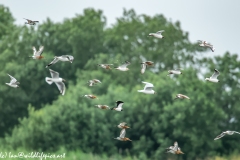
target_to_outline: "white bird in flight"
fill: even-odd
[[[93,79],[88,81],[89,86],[92,86],[98,83],[101,83],[101,81],[97,79]]]
[[[165,31],[164,30],[160,30],[162,31],[159,31],[155,33],[150,33],[149,36],[153,36],[153,37],[161,39],[165,37],[161,34]]]
[[[144,61],[146,62],[141,62],[141,73],[143,74],[145,71],[148,65],[149,66],[150,66],[154,64],[154,62],[150,61]]]
[[[215,140],[219,139],[226,135],[233,135],[235,133],[240,134],[239,132],[233,131],[226,131],[224,132],[223,132],[214,139]]]
[[[43,53],[44,47],[45,46],[40,46],[38,52],[34,46],[32,47],[33,51],[33,56],[29,56],[30,58],[37,59],[41,59],[44,57],[40,55]]]
[[[183,69],[178,68],[180,69],[170,70],[168,72],[168,76],[172,74],[174,74],[178,75],[182,74],[181,70]]]
[[[210,78],[206,78],[205,80],[216,83],[220,81],[216,78],[220,75],[220,72],[216,69],[214,69],[214,73],[213,74]]]
[[[8,74],[10,78],[11,78],[10,83],[5,83],[11,87],[16,88],[20,87],[18,85],[20,84],[15,78]]]
[[[145,84],[145,86],[143,90],[138,90],[138,92],[141,92],[147,94],[153,94],[157,93],[153,90],[153,86],[154,87],[152,83],[146,82],[141,82]]]
[[[212,45],[206,41],[200,40],[198,40],[199,44],[199,46],[203,47],[207,47],[211,49],[212,52],[216,51],[214,50],[216,49],[212,46],[214,45]]]
[[[126,67],[131,64],[131,63],[127,61],[126,60],[124,64],[114,68],[121,71],[128,71],[130,69]]]
[[[50,85],[54,82],[57,86],[61,94],[64,95],[65,93],[66,88],[64,83],[62,83],[66,81],[66,80],[62,78],[59,77],[59,73],[50,69],[49,70],[52,78],[47,77],[45,78],[46,82]]]
[[[123,101],[116,101],[116,105],[117,103],[116,107],[111,108],[111,110],[119,111],[123,111],[123,108],[122,107],[124,103]]]
[[[55,55],[54,60],[47,65],[46,68],[58,62],[59,61],[70,61],[68,62],[72,63],[74,59],[74,57],[70,55],[63,55],[58,57],[56,56]]]

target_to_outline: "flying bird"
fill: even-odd
[[[205,80],[216,83],[220,81],[216,78],[220,75],[220,72],[216,69],[214,69],[214,73],[213,74],[210,78],[206,78]]]
[[[200,40],[198,40],[199,44],[199,46],[204,47],[210,48],[213,53],[215,50],[216,49],[212,46],[214,45],[212,45],[206,41]]]
[[[233,131],[227,131],[223,132],[214,139],[215,140],[219,139],[225,136],[226,135],[233,135],[235,133],[240,134],[239,132]]]
[[[20,84],[15,78],[8,74],[10,78],[11,78],[10,83],[5,83],[11,87],[16,88],[20,87],[18,85]]]
[[[28,21],[26,22],[25,23],[25,24],[34,25],[40,21],[34,21],[24,18],[22,18]]]
[[[94,105],[97,107],[101,109],[110,109],[110,107],[106,105]]]
[[[46,68],[58,62],[59,61],[70,61],[68,62],[72,63],[74,59],[74,57],[70,55],[63,55],[58,57],[56,56],[55,55],[54,60],[47,65]]]
[[[122,122],[116,127],[123,129],[124,129],[131,128],[125,124],[127,124],[128,123],[124,122]]]
[[[45,78],[46,82],[50,85],[54,82],[57,86],[61,94],[64,95],[65,93],[66,88],[64,83],[62,83],[66,81],[66,80],[62,78],[59,77],[59,73],[50,69],[49,70],[52,78],[47,77]]]
[[[178,148],[178,142],[176,142],[175,141],[174,146],[169,146],[171,147],[167,148],[166,147],[167,153],[178,154],[184,154],[181,150],[179,146]]]
[[[101,81],[97,79],[93,79],[88,81],[89,86],[92,86],[98,83],[101,83]]]
[[[105,69],[111,69],[111,67],[110,66],[114,64],[99,64],[97,65]]]
[[[149,66],[150,66],[154,64],[154,62],[150,61],[144,61],[146,62],[141,62],[141,73],[143,74],[145,71],[148,65]]]
[[[120,133],[120,136],[116,138],[113,138],[121,141],[133,141],[129,139],[130,138],[125,137],[126,133],[126,130],[124,129],[122,129]]]
[[[97,96],[89,94],[90,95],[82,95],[85,97],[91,99],[97,99]]]
[[[173,100],[180,99],[191,99],[187,96],[182,94],[177,94],[175,99]]]
[[[138,90],[138,92],[141,92],[147,94],[155,94],[156,93],[153,89],[154,86],[152,86],[154,85],[148,82],[141,82],[145,84],[145,86],[143,90]]]
[[[34,46],[32,47],[33,51],[33,56],[29,56],[30,58],[37,59],[41,59],[44,57],[42,56],[41,55],[44,49],[44,46],[40,46],[38,52]]]
[[[183,69],[177,69],[175,70],[169,70],[168,72],[168,76],[172,74],[174,74],[178,75],[182,74],[181,70]]]
[[[114,68],[121,71],[128,71],[130,69],[126,67],[131,64],[131,63],[127,61],[126,60],[124,64]]]
[[[116,105],[117,103],[116,107],[111,108],[111,110],[119,111],[123,111],[122,107],[124,103],[123,101],[116,101]]]
[[[160,30],[162,31],[159,31],[155,33],[150,33],[149,36],[153,36],[153,37],[161,39],[165,37],[161,34],[165,31],[164,30]]]

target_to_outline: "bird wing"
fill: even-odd
[[[216,69],[214,69],[214,74],[209,78],[217,79],[217,78],[220,74],[220,72]]]
[[[124,126],[128,123],[125,122],[123,122],[118,125],[123,126]]]
[[[62,82],[56,82],[56,84],[61,94],[64,95],[65,93],[65,84]]]
[[[125,68],[132,63],[129,62],[127,61],[126,60],[124,64],[119,66],[119,68]]]
[[[126,134],[126,130],[124,129],[122,129],[120,133],[120,137],[119,135],[120,138],[124,138]]]
[[[163,30],[161,30],[155,33],[160,34],[165,31]]]
[[[54,64],[60,60],[56,57],[55,57],[53,61],[49,63],[46,67],[50,66]]]
[[[234,131],[234,133],[240,134],[239,132]]]
[[[59,73],[50,69],[49,70],[52,77],[53,78],[59,78]]]
[[[40,56],[42,53],[44,49],[44,45],[43,47],[42,45],[36,53],[37,56]]]
[[[154,87],[153,84],[147,82],[143,82],[141,83],[145,83],[144,91],[145,90],[149,90],[153,88]]]
[[[217,136],[214,140],[220,139],[221,138],[227,134],[224,132],[221,133],[221,134]]]
[[[70,55],[63,55],[60,57],[65,58],[69,59],[67,60],[73,61],[74,59],[74,57]]]
[[[171,150],[177,151],[178,147],[178,142],[174,142],[174,148]]]
[[[141,70],[142,75],[145,71],[147,67],[148,66],[144,63],[140,66],[142,67]]]
[[[122,109],[122,107],[124,103],[123,102],[121,103],[117,103],[117,106],[115,107]]]
[[[35,56],[37,52],[36,48],[34,46],[32,47],[33,53],[34,57]]]
[[[28,21],[29,23],[33,21],[25,18],[22,18]]]
[[[17,82],[17,80],[15,78],[8,74],[11,79],[10,83],[12,84]]]
[[[191,99],[187,96],[182,94],[178,94],[184,98],[189,99]]]

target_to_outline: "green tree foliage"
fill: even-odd
[[[136,156],[143,160],[147,157],[154,159],[193,159],[211,157],[220,154],[229,154],[235,149],[239,149],[239,136],[229,136],[217,141],[212,140],[224,130],[240,130],[238,123],[240,111],[238,101],[239,85],[238,81],[239,73],[237,55],[231,55],[227,52],[224,56],[211,58],[200,58],[196,53],[206,51],[188,40],[188,33],[182,30],[179,22],[170,22],[162,15],[156,15],[152,17],[145,15],[138,15],[132,10],[124,10],[123,16],[111,27],[106,28],[106,19],[101,11],[96,11],[92,9],[85,9],[83,15],[77,15],[72,19],[67,19],[62,23],[53,23],[49,18],[37,28],[32,27],[20,26],[1,44],[0,64],[3,69],[0,73],[0,81],[2,85],[9,80],[6,73],[13,74],[21,83],[21,88],[16,90],[3,85],[0,89],[3,94],[0,98],[1,110],[1,127],[5,133],[15,125],[11,133],[5,136],[5,142],[15,148],[23,147],[29,150],[56,151],[63,147],[69,150],[80,149],[85,152],[90,152],[98,154],[114,155],[119,153]],[[45,67],[55,55],[59,55],[69,54],[75,57],[73,64],[60,62],[50,67],[59,72],[60,76],[68,80],[66,95],[60,96],[54,83],[51,87],[44,81],[45,77],[51,75]],[[38,61],[30,60],[26,57],[31,53],[31,45],[39,46],[45,45],[44,55],[46,60]],[[132,128],[127,130],[126,136],[133,140],[132,142],[122,142],[112,139],[119,136],[120,130],[115,126],[124,121]],[[119,112],[111,110],[101,110],[93,105],[104,104],[114,108],[116,100],[124,100],[123,111]],[[185,154],[180,156],[166,154],[164,149],[174,144],[176,140]],[[154,83],[154,89],[157,93],[153,95],[147,95],[136,92],[144,87],[143,81]],[[210,77],[215,67],[221,72],[219,84],[206,82],[203,77]],[[155,62],[154,67],[148,67],[144,74],[140,74],[140,62],[144,60],[150,60]],[[130,71],[124,72],[113,69],[126,60],[131,61]],[[185,68],[182,75],[176,76],[167,76],[167,70],[179,67]],[[151,32],[155,32],[159,30],[165,30],[163,39],[157,39],[147,36]],[[191,100],[173,100],[177,93],[187,94]],[[94,78],[99,79],[102,83],[92,87],[87,86],[87,81]],[[101,63],[107,63],[114,64],[112,70],[106,70],[96,65]],[[87,94],[94,94],[99,98],[92,100],[81,96]],[[18,126],[16,125],[18,117],[20,118]]]

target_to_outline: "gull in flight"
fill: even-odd
[[[24,18],[22,18],[28,21],[26,22],[25,23],[25,24],[34,25],[40,21],[34,21]]]
[[[240,134],[239,132],[233,131],[226,131],[224,132],[223,132],[214,139],[215,140],[219,139],[226,135],[233,135],[235,133]]]
[[[174,146],[169,146],[171,147],[167,148],[166,147],[167,153],[178,154],[184,154],[181,150],[179,146],[178,148],[178,142],[176,142],[175,141]]]
[[[182,94],[177,94],[175,99],[173,100],[180,99],[191,99],[187,96]]]
[[[126,67],[131,64],[131,63],[127,61],[126,60],[124,64],[114,68],[121,71],[128,71],[130,69]]]
[[[94,105],[97,107],[101,109],[110,109],[110,107],[106,105]]]
[[[44,46],[40,46],[38,52],[34,46],[32,47],[33,51],[33,56],[30,56],[30,58],[37,59],[41,59],[44,57],[42,56],[41,55],[44,49]]]
[[[210,44],[205,41],[201,40],[198,40],[199,44],[199,46],[203,47],[207,47],[211,49],[212,53],[213,52],[215,51],[215,47],[214,49],[213,45]]]
[[[113,138],[121,141],[133,141],[129,139],[130,138],[125,137],[126,133],[126,130],[124,129],[122,129],[120,133],[120,136],[116,138]]]
[[[119,111],[123,111],[122,107],[124,103],[123,101],[116,101],[116,105],[117,103],[116,107],[111,108],[111,110]]]
[[[45,78],[46,82],[50,85],[54,82],[57,86],[61,94],[64,95],[65,93],[66,88],[64,83],[62,83],[66,81],[66,80],[62,78],[59,77],[59,73],[50,69],[49,70],[52,78],[47,77]]]
[[[97,65],[105,69],[111,69],[111,67],[110,66],[114,64],[99,64]]]
[[[161,39],[165,37],[164,36],[162,36],[162,32],[163,34],[164,30],[160,30],[162,31],[159,31],[155,33],[150,33],[149,36],[153,36],[153,37]]]
[[[117,127],[123,129],[124,129],[131,128],[125,124],[128,124],[125,122],[120,123]]]
[[[172,74],[174,74],[178,75],[182,74],[181,70],[183,69],[177,69],[175,70],[169,70],[168,72],[168,76]]]
[[[145,71],[148,65],[149,66],[150,66],[154,64],[154,62],[150,61],[144,61],[146,62],[141,62],[141,73],[143,74]]]
[[[89,94],[90,95],[82,95],[85,97],[91,99],[98,99],[97,96]]]
[[[5,83],[11,87],[16,88],[20,87],[18,85],[20,84],[15,78],[8,74],[10,78],[11,78],[10,83]]]
[[[90,87],[91,86],[92,86],[98,83],[101,83],[101,81],[97,79],[92,79],[94,80],[89,80],[88,82]]]
[[[147,94],[155,94],[156,93],[153,89],[154,86],[152,86],[154,85],[148,82],[141,82],[145,84],[145,86],[143,90],[138,90],[138,92],[141,92]]]
[[[68,62],[72,63],[74,59],[74,57],[70,55],[63,55],[58,57],[56,56],[55,55],[54,60],[47,65],[46,68],[58,62],[59,61],[70,61]]]
[[[216,83],[220,81],[216,78],[220,75],[220,72],[216,69],[214,69],[214,73],[213,74],[210,78],[206,78],[205,80]]]

